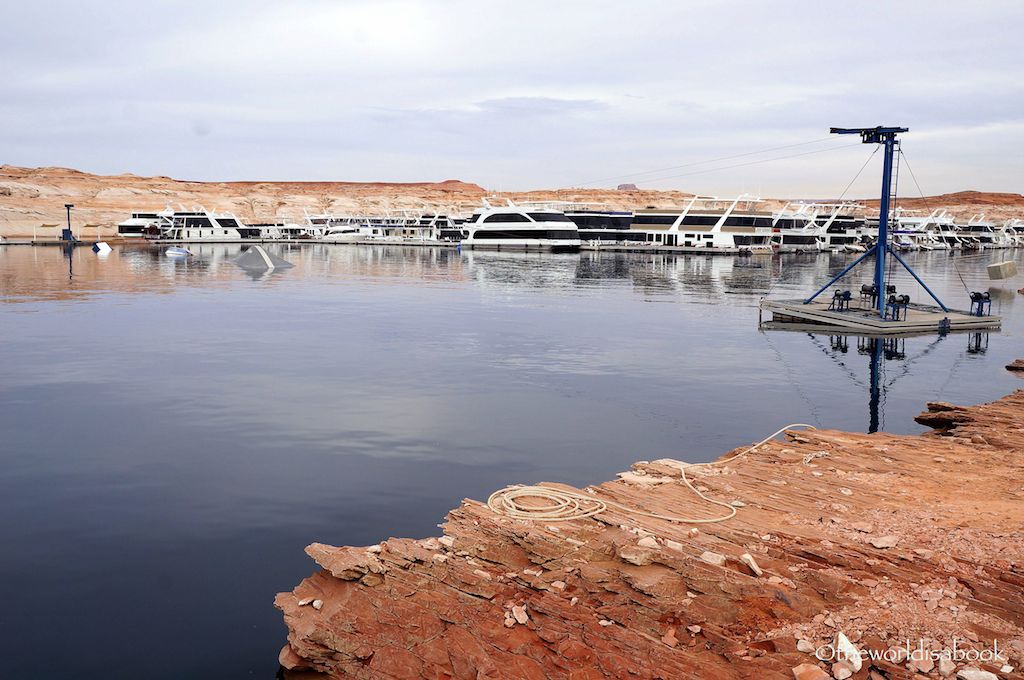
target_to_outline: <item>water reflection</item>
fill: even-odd
[[[9,521],[0,523],[0,584],[8,618],[20,624],[5,631],[8,665],[26,667],[45,657],[53,668],[74,668],[79,678],[106,678],[124,669],[145,667],[152,678],[203,677],[216,674],[272,676],[284,633],[271,596],[291,587],[314,568],[301,551],[312,540],[361,546],[389,535],[432,536],[445,512],[465,497],[481,498],[507,483],[557,480],[579,485],[603,481],[638,459],[706,460],[794,421],[854,430],[918,431],[912,419],[927,399],[978,403],[1017,386],[1002,367],[1017,355],[1023,326],[1016,294],[992,295],[994,311],[1005,318],[1001,334],[910,338],[888,345],[850,337],[757,331],[758,300],[765,295],[794,298],[850,262],[847,255],[818,254],[744,258],[587,252],[560,255],[459,252],[448,248],[305,244],[269,246],[295,267],[254,279],[232,262],[243,250],[239,244],[193,244],[194,258],[168,259],[161,248],[139,244],[99,257],[87,248],[0,246],[0,318],[5,350],[0,359],[0,492]],[[907,255],[951,303],[970,289],[1017,290],[1019,282],[990,283],[983,267],[1001,253],[958,261],[921,253]],[[153,639],[173,645],[176,657],[163,667],[152,665]],[[92,625],[97,611],[123,623],[115,649],[106,628]]]
[[[989,332],[974,332],[968,334],[968,338],[967,353],[974,355],[982,355],[986,353],[988,349],[989,339]]]
[[[867,392],[867,432],[874,433],[885,429],[885,407],[886,397],[900,379],[908,375],[915,363],[932,353],[943,342],[957,342],[953,338],[965,340],[966,350],[955,361],[951,375],[964,358],[982,356],[988,351],[990,332],[961,331],[953,334],[937,334],[933,336],[867,336],[836,334],[827,335],[827,345],[822,340],[826,335],[811,332],[805,334],[811,343],[832,359],[848,378],[851,385]],[[866,358],[867,371],[865,380],[860,373],[848,364],[852,340],[856,356]],[[912,350],[908,356],[907,342],[911,342]]]
[[[697,300],[721,301],[724,295],[768,295],[784,290],[804,291],[836,272],[850,262],[850,255],[841,253],[802,253],[732,257],[700,255],[606,253],[586,251],[578,254],[509,253],[474,251],[459,252],[452,248],[310,244],[266,244],[267,251],[296,264],[295,279],[324,278],[339,275],[364,278],[420,279],[434,283],[473,282],[482,288],[561,289],[604,287],[610,282],[623,282],[642,295],[675,294]],[[27,298],[46,299],[118,291],[139,292],[182,285],[208,285],[243,277],[233,262],[248,246],[241,244],[196,243],[189,246],[195,257],[167,258],[164,247],[143,244],[118,246],[109,254],[99,255],[84,247],[50,248],[0,245],[0,302],[23,301]],[[1012,306],[1017,296],[1011,281],[998,285],[978,280],[986,264],[1008,258],[1007,251],[961,257],[959,265],[949,255],[935,251],[909,254],[914,264],[942,283],[958,283],[949,287],[955,306],[964,306],[966,296],[959,286],[988,291],[996,306]],[[62,285],[52,277],[57,251],[63,254],[66,270],[75,286]],[[959,284],[957,277],[965,271],[972,280]],[[914,286],[897,272],[894,281]]]
[[[611,282],[630,283],[632,289],[646,297],[672,293],[691,299],[720,303],[723,295],[766,295],[777,285],[806,285],[836,266],[835,262],[845,262],[847,256],[830,253],[735,257],[706,255],[650,254],[629,254],[587,251],[576,254],[513,253],[469,251],[461,255],[476,282],[486,287],[561,289],[604,286]]]

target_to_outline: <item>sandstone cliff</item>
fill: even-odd
[[[936,430],[920,436],[814,431],[791,433],[788,442],[772,442],[742,460],[689,473],[698,488],[739,508],[733,520],[705,525],[679,524],[612,509],[594,517],[557,523],[511,519],[469,499],[449,514],[441,537],[423,540],[391,539],[365,549],[312,544],[306,551],[322,569],[276,600],[289,631],[280,659],[290,679],[315,671],[333,678],[508,678],[635,679],[742,678],[761,680],[803,678],[913,679],[951,676],[971,665],[1002,678],[1021,677],[1024,653],[1024,398],[1023,389],[995,402],[971,407],[934,403],[918,419]],[[624,478],[594,487],[595,497],[651,512],[690,516],[717,514],[682,484],[677,462],[638,462]],[[859,649],[885,656],[856,669],[817,662],[811,651],[836,640],[841,632]],[[975,664],[908,658],[900,647],[949,650],[957,639],[961,648],[990,649],[996,640],[1003,657]]]
[[[169,205],[175,208],[201,205],[211,210],[230,211],[246,222],[278,218],[301,220],[304,209],[312,213],[332,211],[336,212],[383,211],[405,209],[417,210],[424,206],[448,206],[468,201],[478,203],[485,192],[478,186],[454,180],[444,182],[404,184],[338,182],[197,182],[177,180],[166,177],[142,177],[131,175],[98,176],[66,168],[22,168],[6,165],[0,167],[0,235],[27,235],[42,225],[59,226],[65,223],[64,203],[74,203],[73,219],[75,226],[86,225],[90,237],[97,225],[109,236],[117,223],[127,218],[132,210],[160,210]]]
[[[94,236],[98,227],[102,235],[113,235],[115,226],[134,210],[156,211],[168,206],[199,206],[234,213],[244,221],[262,221],[278,219],[301,221],[304,210],[314,213],[383,213],[405,209],[464,212],[480,205],[481,198],[491,194],[476,184],[454,180],[432,183],[283,182],[195,182],[162,177],[142,177],[130,174],[100,176],[65,168],[26,168],[4,165],[0,167],[0,236],[29,236],[35,228],[39,236],[55,236],[65,222],[64,203],[74,203],[73,221],[76,229],[84,226],[88,237]],[[634,190],[628,187],[624,190],[574,188],[505,193],[496,196],[516,201],[551,200],[601,203],[615,209],[679,206],[690,194],[680,191]],[[947,207],[964,220],[981,210],[993,218],[1024,216],[1024,195],[964,192],[943,196],[899,201],[909,207]],[[784,201],[776,199],[768,202],[765,209],[780,206]]]

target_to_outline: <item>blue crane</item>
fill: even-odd
[[[874,246],[842,271],[803,303],[809,303],[871,255],[875,255],[875,269],[874,280],[877,308],[880,316],[885,316],[886,294],[886,257],[891,254],[915,279],[943,311],[949,311],[942,301],[936,296],[890,245],[888,236],[890,201],[895,192],[892,179],[894,154],[899,145],[897,134],[908,132],[909,128],[878,126],[870,128],[830,128],[831,134],[859,134],[864,144],[882,144],[884,148],[882,187],[880,204],[878,236]]]

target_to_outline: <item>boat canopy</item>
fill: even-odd
[[[274,269],[289,268],[295,265],[282,258],[266,251],[262,246],[254,245],[248,249],[238,257],[234,259],[234,263],[244,269],[251,271],[260,271]]]

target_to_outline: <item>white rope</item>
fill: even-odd
[[[727,514],[711,518],[691,518],[647,512],[619,504],[609,500],[602,500],[586,494],[540,486],[515,485],[506,487],[491,494],[486,505],[495,513],[521,520],[555,522],[576,520],[595,516],[613,508],[629,514],[682,523],[703,524],[723,522],[737,515],[737,508],[730,503],[710,498],[693,486],[685,473],[688,468],[717,466],[732,462],[754,451],[787,430],[795,428],[816,429],[813,425],[795,423],[782,428],[745,450],[729,458],[705,463],[687,464],[680,468],[683,484],[705,502],[729,509]],[[533,503],[522,503],[521,499],[534,499]]]

